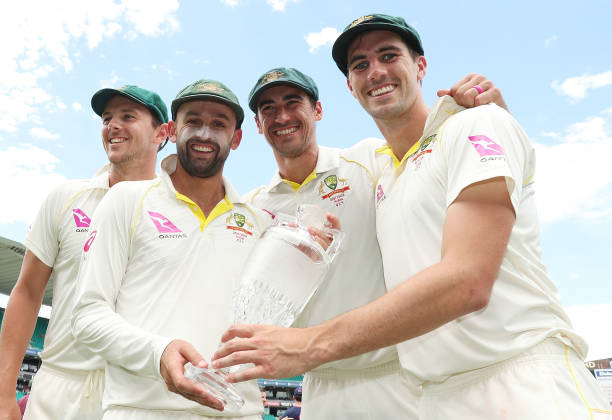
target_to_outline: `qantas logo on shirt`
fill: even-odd
[[[174,238],[184,238],[188,236],[178,228],[167,218],[161,214],[153,211],[148,211],[149,216],[160,234],[159,237],[161,239]]]
[[[485,135],[476,135],[474,136],[467,136],[472,144],[481,157],[486,156],[495,156],[504,155],[503,148]]]
[[[81,209],[77,208],[73,210],[73,215],[77,229],[75,230],[78,232],[87,232],[91,222],[91,220]]]

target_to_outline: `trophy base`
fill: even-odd
[[[223,370],[219,370],[195,367],[191,363],[187,363],[184,367],[184,376],[192,381],[201,385],[214,397],[222,401],[224,406],[239,409],[246,403],[239,394],[233,384],[228,382],[225,378],[225,374]]]

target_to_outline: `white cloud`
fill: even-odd
[[[55,172],[55,167],[59,160],[56,156],[47,151],[31,145],[25,145],[18,147],[10,147],[6,150],[0,150],[0,177],[3,181],[0,185],[0,196],[11,198],[11,206],[0,206],[0,223],[10,223],[20,221],[28,224],[32,222],[42,201],[53,188],[67,178]]]
[[[239,5],[239,1],[237,0],[222,0],[222,3],[228,6],[233,8]]]
[[[612,85],[612,71],[608,71],[603,73],[593,75],[585,74],[581,76],[571,77],[560,83],[557,80],[553,81],[551,85],[556,92],[561,95],[567,96],[574,101],[577,101],[585,98],[587,91]]]
[[[74,111],[79,112],[83,110],[83,106],[79,103],[77,102],[73,102],[71,106]]]
[[[539,215],[543,223],[550,223],[572,217],[590,219],[612,216],[612,165],[608,164],[612,153],[612,117],[595,116],[569,126],[554,145],[547,141],[546,145],[536,142],[537,162],[536,184]],[[607,116],[603,111],[601,115]]]
[[[545,39],[544,43],[546,47],[550,46],[553,42],[557,41],[558,39],[557,35],[553,35],[546,39]]]
[[[57,134],[50,133],[49,131],[42,127],[34,127],[30,129],[30,134],[34,137],[42,139],[55,139],[59,138],[59,135]]]
[[[157,36],[176,30],[178,24],[175,15],[179,5],[177,0],[99,0],[95,1],[65,0],[47,1],[21,0],[3,3],[3,14],[11,17],[0,24],[0,48],[3,54],[3,64],[0,68],[0,131],[15,131],[20,124],[38,120],[45,104],[49,105],[55,102],[52,93],[38,84],[51,73],[59,71],[70,72],[74,66],[73,59],[78,61],[77,40],[85,39],[90,49],[94,49],[104,40],[128,31],[137,36]]]
[[[121,79],[117,75],[113,70],[109,76],[109,79],[103,80],[100,81],[100,86],[101,88],[105,88],[111,86],[115,86],[119,83],[117,82]]]
[[[586,340],[589,345],[589,351],[586,360],[594,360],[608,358],[612,358],[612,336],[609,332],[610,328],[610,321],[612,318],[612,304],[592,304],[590,305],[577,305],[564,308],[568,314],[572,322],[574,329]]]
[[[298,0],[266,0],[267,4],[268,4],[272,7],[274,11],[284,11],[286,7],[287,3],[291,2],[293,3],[297,3],[300,1]]]
[[[319,32],[310,33],[305,36],[305,40],[310,47],[309,52],[312,53],[316,52],[320,47],[327,45],[332,45],[335,40],[337,39],[340,34],[336,28],[329,27],[325,27]]]

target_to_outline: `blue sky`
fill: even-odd
[[[402,16],[420,32],[429,66],[422,90],[429,104],[434,102],[436,89],[448,87],[469,72],[483,73],[501,89],[510,109],[535,144],[538,152],[537,184],[544,260],[578,329],[587,335],[592,345],[591,357],[612,357],[612,339],[603,335],[612,313],[612,166],[608,162],[612,153],[612,35],[609,30],[612,2],[529,1],[401,2],[388,0],[368,1],[271,0],[222,0],[188,1],[164,0],[32,1],[24,0],[3,5],[5,20],[0,29],[4,65],[0,69],[0,197],[0,236],[22,241],[42,199],[53,186],[67,178],[87,178],[106,162],[100,139],[100,120],[90,109],[90,96],[101,87],[135,84],[156,90],[168,104],[181,88],[200,78],[220,79],[236,92],[246,111],[242,145],[230,157],[224,172],[241,193],[268,182],[275,170],[275,161],[263,136],[258,135],[246,99],[257,77],[274,66],[297,66],[317,81],[325,114],[317,129],[319,144],[346,147],[364,138],[380,136],[373,122],[349,94],[345,79],[331,59],[330,44],[344,26],[361,15],[378,12]],[[160,155],[160,160],[175,149],[171,144]]]

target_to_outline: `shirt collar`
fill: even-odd
[[[340,159],[340,149],[327,147],[323,146],[319,146],[317,160],[314,171],[315,176],[328,171],[338,168]],[[267,188],[271,190],[283,184],[288,184],[281,177],[279,172],[277,171],[271,180]],[[310,176],[300,185],[305,185],[314,178]]]

